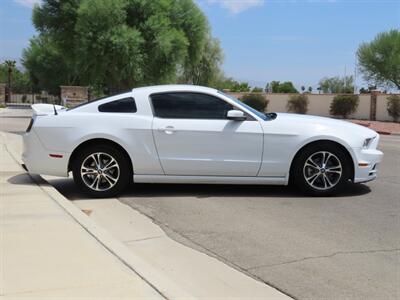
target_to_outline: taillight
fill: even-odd
[[[34,121],[34,120],[35,119],[31,118],[30,122],[26,130],[26,132],[30,132],[31,129],[33,125]]]

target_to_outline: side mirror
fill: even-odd
[[[246,116],[245,115],[242,111],[238,110],[229,110],[227,113],[227,119],[237,121],[242,121],[246,120]]]

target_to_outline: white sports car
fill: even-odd
[[[252,184],[286,185],[291,182],[310,195],[330,195],[336,193],[349,181],[366,182],[376,178],[378,166],[384,154],[377,149],[379,135],[374,131],[348,122],[320,117],[281,113],[260,113],[238,100],[215,89],[189,85],[166,85],[136,88],[129,92],[89,102],[71,109],[47,104],[33,105],[33,117],[24,136],[23,162],[27,172],[67,177],[71,170],[77,185],[90,195],[97,197],[110,197],[122,192],[131,182],[160,183]]]

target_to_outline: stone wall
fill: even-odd
[[[336,95],[334,94],[308,94],[309,101],[308,114],[312,115],[325,116],[329,117],[330,104]],[[371,99],[372,94],[361,94],[359,97],[359,105],[357,110],[350,118],[365,120],[369,120],[371,113],[371,104],[375,103]],[[286,105],[289,98],[292,94],[276,94],[270,93],[265,96],[270,100],[266,111],[273,112],[287,112]],[[376,120],[381,121],[392,121],[392,118],[388,115],[387,108],[387,98],[389,94],[378,94],[376,96]],[[229,93],[239,99],[244,93]],[[372,115],[373,113],[373,106],[372,108]]]

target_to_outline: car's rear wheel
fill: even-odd
[[[312,145],[303,149],[295,159],[291,175],[294,182],[300,189],[308,194],[316,196],[326,196],[335,194],[342,190],[346,183],[349,181],[351,172],[351,161],[349,161],[347,154],[339,147],[331,143],[322,142],[322,143]]]
[[[72,168],[74,181],[83,191],[91,196],[98,197],[110,197],[118,195],[126,188],[130,181],[131,173],[129,166],[129,162],[120,150],[108,145],[103,145],[101,146],[90,146],[85,148],[77,154],[73,162]]]

